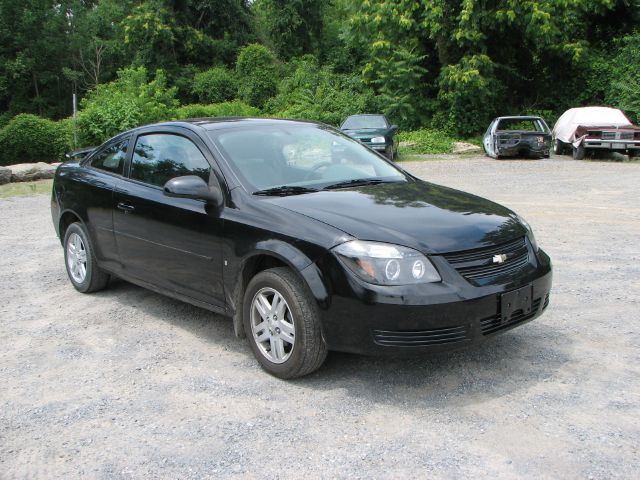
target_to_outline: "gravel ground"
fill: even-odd
[[[428,358],[382,359],[332,353],[322,369],[309,377],[285,383],[260,371],[247,345],[234,337],[229,320],[117,280],[108,291],[92,295],[78,294],[66,279],[61,248],[53,233],[46,195],[0,200],[0,401],[0,478],[284,478],[291,477],[386,478],[411,477],[452,478],[483,476],[499,478],[636,478],[640,469],[640,248],[640,163],[578,162],[564,158],[538,161],[496,161],[483,158],[444,157],[436,161],[404,163],[407,169],[424,178],[485,196],[515,209],[531,222],[539,242],[554,259],[555,281],[551,304],[542,317],[477,348]]]

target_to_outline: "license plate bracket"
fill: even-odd
[[[520,310],[522,310],[523,315],[528,315],[532,309],[532,284],[519,288],[519,289],[504,293],[501,296],[501,322],[508,322],[512,315]]]

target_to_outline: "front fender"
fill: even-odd
[[[316,264],[303,251],[288,243],[275,239],[259,242],[255,245],[255,249],[242,257],[238,263],[235,278],[235,285],[231,288],[232,294],[229,302],[233,315],[234,331],[236,336],[244,337],[244,330],[242,322],[242,304],[245,288],[250,279],[245,277],[244,273],[248,264],[260,257],[271,257],[283,263],[300,276],[321,308],[326,309],[330,303],[330,296],[324,276]]]

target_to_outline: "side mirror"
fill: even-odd
[[[219,187],[215,186],[210,187],[201,177],[193,175],[176,177],[168,181],[164,186],[164,194],[170,197],[187,198],[199,200],[205,200],[207,203],[219,208],[223,203],[223,198],[222,193]]]
[[[394,124],[395,125],[391,125],[391,126],[388,131],[389,131],[389,134],[394,134],[399,130],[399,126]]]

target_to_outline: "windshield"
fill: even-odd
[[[280,125],[236,127],[209,131],[209,135],[221,150],[231,167],[239,177],[247,190],[252,192],[280,187],[305,187],[309,189],[321,189],[338,183],[356,180],[407,181],[403,173],[361,144],[332,129],[315,125],[301,125],[283,124]]]
[[[361,116],[352,116],[347,118],[343,124],[341,128],[346,130],[369,129],[378,129],[387,128],[387,124],[384,116],[380,115],[365,115]]]

